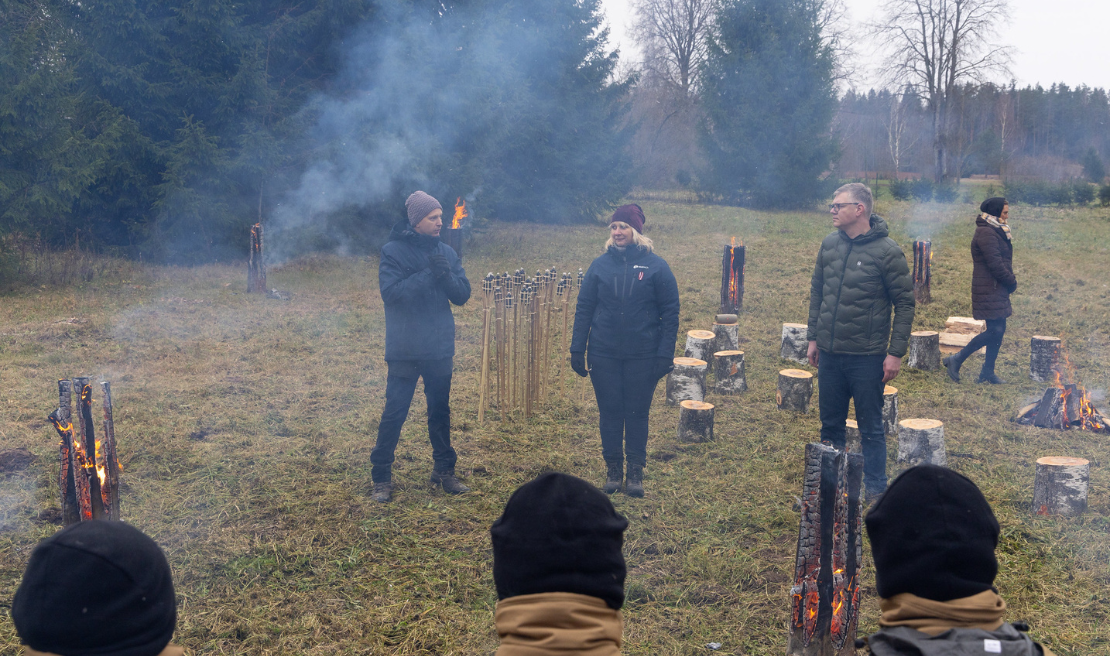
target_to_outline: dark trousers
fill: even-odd
[[[406,361],[389,364],[385,405],[379,425],[376,443],[370,457],[372,465],[372,479],[375,483],[391,481],[391,468],[402,427],[407,417],[419,377],[423,378],[427,408],[429,437],[433,451],[434,467],[436,471],[453,471],[458,456],[450,444],[450,416],[449,399],[452,375],[452,360],[421,361]]]
[[[985,346],[986,350],[984,362],[980,374],[980,379],[994,375],[995,364],[1003,339],[1007,323],[1006,318],[992,320],[987,318],[985,331],[977,335],[955,356],[960,364],[978,350]]]
[[[589,358],[590,376],[599,408],[602,449],[605,462],[613,464],[620,463],[626,458],[630,465],[646,465],[649,411],[658,380],[654,374],[655,359],[632,359],[628,360],[591,356]]]
[[[864,460],[864,482],[869,494],[882,493],[887,487],[886,464],[887,457],[882,415],[884,398],[883,365],[885,354],[871,355],[834,354],[823,350],[819,354],[818,383],[819,389],[819,409],[821,424],[821,441],[843,451],[846,446],[845,428],[848,415],[849,399],[854,401]]]

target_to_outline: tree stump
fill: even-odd
[[[714,362],[715,384],[714,390],[717,394],[728,395],[738,394],[747,391],[745,371],[744,352],[737,350],[725,350],[714,353]]]
[[[784,323],[782,327],[781,359],[790,360],[804,364],[808,363],[807,350],[808,352],[808,340],[806,339],[807,325],[805,324]]]
[[[704,401],[708,366],[705,361],[698,359],[683,357],[674,358],[674,369],[668,376],[666,386],[666,404],[672,406],[686,400]]]
[[[682,442],[705,442],[714,440],[714,404],[691,400],[680,401],[680,414],[678,428],[678,439]]]
[[[1060,353],[1061,341],[1058,337],[1034,335],[1031,339],[1031,349],[1030,376],[1032,380],[1039,382],[1054,382],[1060,370]]]
[[[717,351],[730,351],[739,349],[739,335],[738,331],[739,327],[737,323],[714,323],[713,330],[715,337],[714,349]],[[720,317],[725,315],[717,315]]]
[[[862,438],[858,427],[858,423],[854,420],[848,419],[846,422],[846,451],[850,453],[862,453]]]
[[[692,330],[687,333],[684,356],[690,358],[701,360],[708,362],[711,358],[714,351],[715,351],[714,344],[716,336],[713,332],[705,330]]]
[[[908,367],[915,369],[932,371],[941,368],[941,357],[939,345],[939,333],[935,331],[916,331],[911,333],[909,341],[909,348]]]
[[[905,469],[922,464],[931,464],[943,466],[947,464],[943,432],[943,423],[937,420],[925,419],[907,419],[899,422],[897,463]]]
[[[887,385],[884,389],[883,422],[885,435],[892,438],[897,436],[898,432],[898,389],[894,387]]]
[[[1089,461],[1081,458],[1049,456],[1038,459],[1036,465],[1033,499],[1033,508],[1036,515],[1079,515],[1086,509],[1089,483]]]
[[[776,398],[779,409],[796,411],[802,413],[808,413],[813,389],[813,374],[797,369],[786,369],[779,372]]]

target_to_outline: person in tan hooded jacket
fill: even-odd
[[[995,554],[1000,527],[987,501],[972,480],[943,466],[923,465],[906,470],[890,486],[864,518],[872,549],[881,613],[880,630],[866,639],[871,653],[877,656],[959,656],[965,654],[1002,654],[1006,656],[1052,656],[1050,652],[1023,633],[1027,627],[1004,622],[1006,604],[993,584],[999,568]]]
[[[606,495],[587,481],[562,473],[546,473],[517,489],[511,496],[501,517],[492,525],[491,534],[494,556],[494,576],[498,597],[494,620],[501,642],[495,656],[619,656],[622,643],[623,622],[620,610],[624,600],[625,561],[621,550],[628,521],[616,512]]]

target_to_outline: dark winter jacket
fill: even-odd
[[[996,631],[968,628],[953,628],[937,635],[932,635],[904,626],[885,628],[868,637],[869,652],[876,656],[977,656],[990,653],[1000,654],[1004,656],[1041,656],[1047,652],[1028,636],[1014,628],[1011,624],[1004,624]]]
[[[653,253],[633,245],[621,251],[612,246],[589,266],[579,293],[570,352],[588,352],[592,355],[621,359],[638,359],[658,357],[674,358],[679,321],[680,302],[676,279],[665,260]]]
[[[871,214],[869,231],[852,239],[839,230],[826,237],[821,244],[811,283],[811,293],[807,340],[817,342],[818,349],[836,353],[860,355],[888,354],[898,357],[906,355],[915,309],[912,281],[905,256],[898,244],[889,237],[887,224],[880,216]],[[892,306],[894,310],[893,334],[891,328],[891,314]]]
[[[971,245],[971,252],[974,265],[972,283],[972,300],[973,318],[978,319],[1002,319],[1011,316],[1012,312],[1009,296],[1018,288],[1012,265],[1013,247],[1002,229],[991,226],[983,217],[977,217],[976,228]]]
[[[455,329],[450,303],[463,306],[470,297],[471,288],[455,250],[435,237],[415,233],[406,220],[393,227],[389,240],[382,248],[379,269],[379,285],[385,308],[386,324],[386,361],[420,360],[436,360],[453,357]],[[448,274],[437,280],[429,266],[429,256],[436,252],[443,253],[451,267]]]

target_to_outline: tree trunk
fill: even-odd
[[[1060,369],[1060,353],[1061,341],[1058,337],[1034,335],[1031,339],[1031,349],[1030,372],[1031,379],[1038,382],[1056,382]]]
[[[678,439],[682,442],[706,442],[714,440],[714,405],[699,401],[685,400],[680,402],[681,407],[678,428]]]
[[[917,331],[910,333],[908,367],[921,370],[936,370],[940,368],[941,360],[939,345],[939,333],[934,331]]]
[[[808,341],[806,338],[807,328],[807,324],[784,323],[782,327],[782,335],[781,358],[804,364],[808,363],[807,353],[808,351]]]
[[[946,452],[943,434],[943,423],[937,420],[925,419],[907,419],[899,422],[899,426],[897,462],[905,469],[922,464],[947,465]]]
[[[690,358],[706,361],[707,363],[711,360],[714,350],[714,344],[716,336],[713,332],[705,330],[692,330],[687,333],[684,356]]]
[[[1039,458],[1036,463],[1033,502],[1034,512],[1039,515],[1078,515],[1083,513],[1087,507],[1089,476],[1089,462],[1085,459],[1070,457],[1050,457]]]
[[[779,409],[796,411],[802,413],[808,413],[813,389],[813,374],[797,369],[787,369],[779,372],[776,398]]]
[[[713,326],[713,331],[715,335],[714,351],[730,351],[739,349],[739,340],[738,325],[734,323],[715,323]]]
[[[674,370],[668,375],[666,387],[666,404],[673,406],[685,400],[704,401],[708,366],[704,360],[682,357],[674,358]]]
[[[744,352],[737,350],[717,351],[714,355],[715,393],[723,395],[733,395],[747,391],[747,387],[745,369]]]
[[[883,422],[885,435],[890,438],[896,437],[898,433],[898,389],[888,385],[884,389]]]
[[[850,453],[862,453],[862,441],[861,434],[858,427],[858,423],[854,420],[848,419],[846,422],[845,434],[846,432],[846,450]]]

